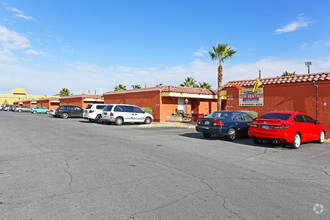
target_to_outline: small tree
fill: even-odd
[[[120,84],[114,88],[115,91],[126,90],[126,86],[125,86],[121,84]]]
[[[295,71],[291,73],[287,71],[284,71],[282,75],[281,74],[282,78],[284,76],[289,76],[294,75],[297,73]]]
[[[199,88],[206,89],[211,89],[211,85],[209,83],[203,82],[204,83],[199,82]]]
[[[179,85],[182,87],[191,87],[196,88],[199,86],[196,84],[196,80],[192,77],[187,77],[183,82],[183,83]]]
[[[62,88],[62,90],[60,90],[60,96],[62,97],[66,96],[70,96],[70,92],[69,89],[65,88]]]
[[[163,86],[163,84],[161,83],[155,86],[158,87]]]
[[[7,99],[5,99],[2,105],[8,105],[9,104]]]

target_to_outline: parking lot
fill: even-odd
[[[92,123],[80,118],[61,119],[42,114],[0,112],[0,219],[189,219],[330,219],[330,144],[305,143],[297,150],[280,146],[266,145],[256,145],[250,138],[241,138],[233,142],[225,141],[214,137],[207,139],[193,129],[173,127],[165,127],[160,124],[142,125],[129,124],[120,126]]]

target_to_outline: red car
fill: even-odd
[[[263,115],[253,120],[250,125],[248,133],[250,137],[252,137],[255,143],[259,143],[263,140],[270,140],[274,143],[290,143],[291,147],[296,149],[299,148],[302,142],[316,141],[316,140],[320,143],[324,142],[326,134],[325,128],[316,120],[315,120],[310,116],[304,113],[296,112],[271,112]]]

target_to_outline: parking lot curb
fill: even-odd
[[[173,127],[186,128],[191,129],[195,129],[195,126],[179,125],[173,125]]]

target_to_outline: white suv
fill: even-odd
[[[87,119],[91,122],[95,121],[97,124],[100,121],[102,113],[103,108],[107,105],[104,104],[89,104],[84,110],[83,114],[83,118]]]
[[[117,125],[121,125],[126,122],[133,122],[149,124],[153,121],[153,117],[151,114],[147,113],[137,106],[125,104],[111,104],[105,106],[102,113],[102,119],[100,120],[107,122],[113,122]]]

